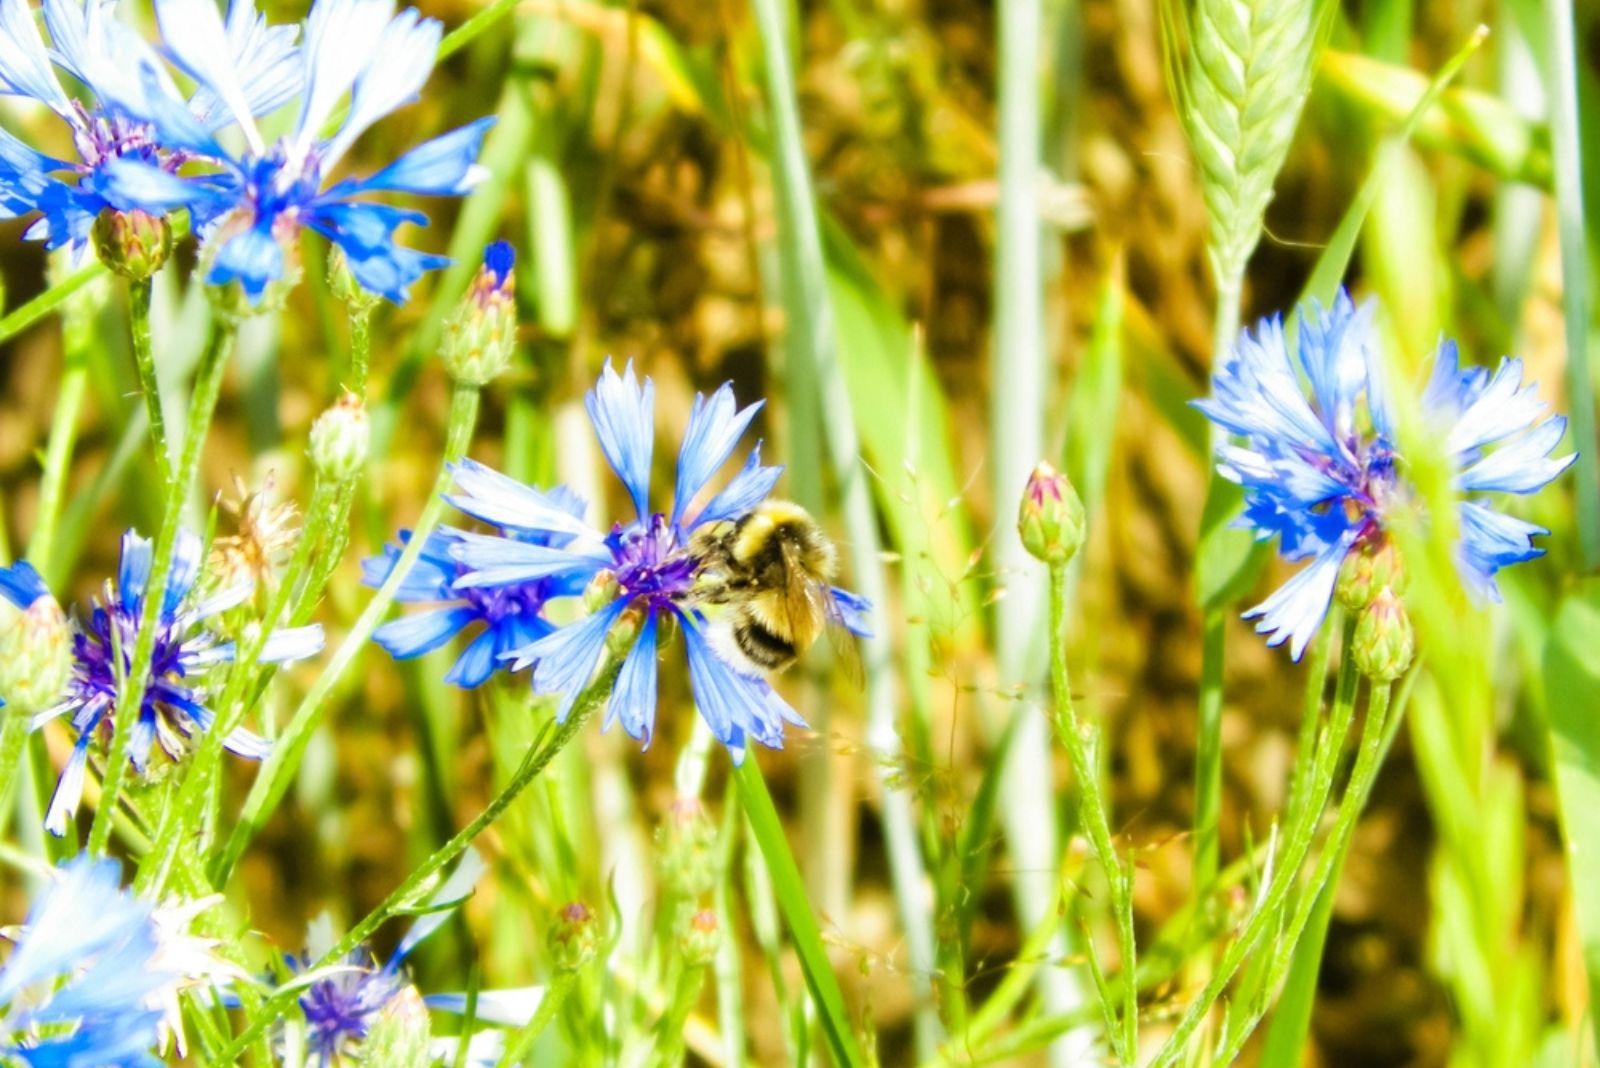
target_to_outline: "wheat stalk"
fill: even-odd
[[[1208,251],[1221,295],[1236,287],[1261,234],[1264,214],[1309,90],[1317,56],[1331,22],[1332,4],[1326,0],[1162,0],[1162,23],[1168,70],[1189,144],[1199,166],[1210,225]]]

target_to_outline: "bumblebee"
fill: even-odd
[[[688,548],[697,561],[695,600],[698,604],[727,606],[714,624],[713,638],[724,650],[761,672],[774,673],[790,667],[825,631],[853,677],[859,677],[859,658],[831,584],[837,565],[835,547],[820,526],[806,510],[788,501],[768,500],[738,519],[712,523],[696,531]]]

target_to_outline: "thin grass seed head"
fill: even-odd
[[[686,965],[690,967],[704,967],[712,962],[721,941],[720,923],[716,912],[711,909],[700,909],[688,915],[678,937],[678,948]]]
[[[1217,279],[1238,278],[1260,238],[1264,215],[1312,83],[1318,51],[1330,24],[1334,4],[1320,0],[1162,0],[1161,15],[1167,66],[1185,133],[1198,167],[1210,225],[1209,252]]]
[[[248,581],[201,593],[202,550],[198,537],[180,530],[165,594],[157,615],[149,673],[128,746],[128,761],[141,776],[153,771],[152,760],[160,755],[175,763],[185,757],[198,737],[213,727],[217,712],[208,706],[207,676],[216,668],[235,659],[236,644],[218,637],[211,625],[216,616],[246,601],[254,588]],[[99,737],[109,738],[115,717],[119,678],[131,670],[133,652],[142,626],[145,598],[154,555],[152,543],[131,530],[123,534],[118,577],[74,628],[72,668],[63,698],[34,717],[35,728],[53,719],[67,717],[77,737],[46,814],[46,829],[55,836],[63,835],[81,797],[91,744]],[[275,630],[260,655],[260,664],[279,664],[315,655],[324,643],[320,625]],[[222,742],[227,750],[247,759],[262,760],[270,748],[264,739],[240,726]]]
[[[1212,396],[1195,405],[1233,438],[1217,446],[1217,471],[1244,488],[1245,510],[1238,523],[1261,539],[1278,538],[1280,555],[1307,566],[1247,614],[1273,646],[1286,642],[1297,660],[1322,622],[1343,573],[1352,599],[1398,592],[1403,562],[1389,563],[1395,527],[1420,507],[1420,494],[1407,475],[1405,457],[1397,452],[1393,407],[1371,307],[1358,308],[1342,290],[1331,308],[1301,308],[1297,350],[1291,353],[1281,321],[1276,315],[1244,333],[1213,376]],[[1495,370],[1460,366],[1454,341],[1441,341],[1421,401],[1421,416],[1453,467],[1452,487],[1460,533],[1455,566],[1461,582],[1482,599],[1499,600],[1494,574],[1502,567],[1543,555],[1532,539],[1549,531],[1492,509],[1483,495],[1502,493],[1525,495],[1541,490],[1573,461],[1573,455],[1551,458],[1565,431],[1566,419],[1547,413],[1534,385],[1523,385],[1521,360],[1506,357]],[[1380,590],[1354,588],[1373,581],[1381,569],[1386,578]],[[1371,558],[1349,563],[1352,554]]]

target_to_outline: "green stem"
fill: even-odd
[[[591,716],[607,702],[621,666],[621,660],[611,657],[577,700],[567,719],[544,745],[532,748],[508,784],[477,816],[418,866],[382,903],[346,933],[344,937],[307,971],[315,971],[341,960],[371,937],[386,920],[412,903],[442,869],[451,863],[520,796],[579,732]],[[215,1063],[229,1065],[295,1001],[299,989],[293,986],[270,996],[252,1016],[244,1031],[217,1057]]]
[[[578,973],[572,970],[563,970],[555,976],[546,990],[533,1017],[507,1043],[504,1053],[497,1063],[495,1068],[512,1068],[523,1063],[544,1031],[560,1011],[576,984]]]
[[[496,0],[474,15],[442,39],[437,52],[437,60],[441,61],[470,43],[493,26],[495,22],[509,14],[515,9],[519,0]]]
[[[153,286],[149,279],[129,281],[129,310],[132,347],[158,471],[162,485],[167,485],[172,478],[171,459],[153,352],[150,318]]]
[[[95,259],[0,319],[0,344],[8,341],[61,307],[77,292],[106,272],[105,266]]]
[[[1354,619],[1347,620],[1343,638],[1339,678],[1333,713],[1319,740],[1317,752],[1312,762],[1306,805],[1298,821],[1288,826],[1284,849],[1272,865],[1272,875],[1258,906],[1253,910],[1239,936],[1229,944],[1201,995],[1190,1004],[1166,1042],[1151,1063],[1154,1068],[1169,1068],[1184,1057],[1188,1043],[1265,933],[1282,922],[1282,913],[1311,846],[1331,789],[1339,758],[1353,718],[1358,678],[1351,653]]]
[[[1284,817],[1285,825],[1292,825],[1298,821],[1308,785],[1307,780],[1315,744],[1317,728],[1320,722],[1327,672],[1331,662],[1334,634],[1343,631],[1343,611],[1335,604],[1324,623],[1323,632],[1314,640],[1303,701],[1298,741]]]
[[[30,715],[26,709],[13,708],[8,711],[0,711],[0,838],[9,830],[13,804],[18,784],[23,778],[22,762],[26,759],[27,745],[30,732]]]
[[[185,431],[183,450],[176,476],[168,482],[162,524],[153,549],[152,569],[145,584],[140,621],[128,672],[120,684],[113,715],[113,733],[100,801],[91,831],[89,847],[91,854],[102,854],[109,839],[126,772],[128,746],[145,694],[160,618],[173,563],[184,507],[198,472],[201,452],[219,396],[227,361],[237,329],[237,322],[227,317],[213,327],[212,338],[198,368]]]
[[[1137,963],[1134,935],[1132,895],[1134,871],[1132,865],[1116,852],[1096,764],[1095,745],[1074,709],[1066,654],[1068,566],[1054,563],[1049,570],[1050,659],[1052,688],[1056,712],[1056,728],[1079,784],[1081,820],[1108,881],[1110,903],[1116,927],[1123,977],[1120,1031],[1110,1035],[1114,1049],[1123,1064],[1132,1064],[1137,1055]],[[1117,1016],[1113,1006],[1107,1006],[1108,1016]]]
[[[296,582],[310,565],[312,554],[324,537],[336,488],[319,477],[314,487],[306,525],[258,629],[230,670],[221,698],[216,704],[216,719],[184,775],[169,816],[160,826],[147,866],[140,871],[133,885],[143,895],[158,899],[177,851],[177,844],[186,838],[208,807],[205,800],[210,795],[210,783],[221,762],[225,739],[240,725],[251,704],[243,700],[247,686],[252,686],[260,656],[283,616]]]
[[[69,357],[63,374],[51,420],[51,426],[41,478],[38,518],[28,544],[27,557],[42,572],[48,584],[54,585],[57,578],[53,566],[56,549],[56,534],[65,495],[64,491],[77,432],[78,416],[88,382],[88,368],[85,359]]]
[[[1278,988],[1294,960],[1296,948],[1323,894],[1331,892],[1352,840],[1356,825],[1369,797],[1392,734],[1388,729],[1392,686],[1387,684],[1370,688],[1367,715],[1357,759],[1337,809],[1334,825],[1309,882],[1287,927],[1280,936],[1272,952],[1263,992],[1268,993]],[[1266,1011],[1268,999],[1263,997],[1231,1031],[1213,1063],[1224,1065],[1232,1063]]]
[[[857,1068],[865,1063],[846,1011],[842,992],[822,941],[821,931],[806,894],[805,885],[787,841],[786,835],[756,761],[748,758],[735,769],[734,776],[750,828],[771,878],[773,890],[792,936],[794,947],[836,1064],[844,1068]]]
[[[1222,724],[1226,623],[1231,608],[1226,602],[1207,606],[1204,623],[1194,786],[1196,798],[1193,831],[1195,846],[1193,886],[1198,897],[1205,898],[1214,884],[1220,862],[1220,828],[1222,781]],[[1241,312],[1243,264],[1236,269],[1216,270],[1217,303],[1212,342],[1212,366],[1218,366],[1233,345],[1238,332]],[[1213,426],[1212,451],[1224,436]],[[1202,576],[1199,584],[1203,590],[1215,587]],[[1208,476],[1212,482],[1218,477],[1213,470]],[[1208,498],[1213,487],[1208,486]]]
[[[708,968],[706,964],[690,964],[680,968],[672,1002],[658,1023],[658,1038],[652,1063],[663,1068],[671,1068],[684,1062],[684,1027],[689,1015],[703,988]]]
[[[390,575],[368,604],[303,699],[256,778],[226,848],[213,871],[213,886],[224,886],[247,845],[279,803],[297,769],[311,735],[319,723],[331,693],[366,646],[441,518],[445,496],[453,480],[452,465],[464,454],[476,422],[480,393],[474,388],[457,383],[452,398],[443,463],[430,497]]]
[[[373,307],[365,302],[350,308],[349,322],[350,330],[350,382],[348,386],[351,392],[365,396],[371,345],[371,322]]]

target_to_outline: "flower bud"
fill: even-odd
[[[598,571],[583,592],[583,605],[586,614],[592,614],[611,604],[620,594],[620,586],[613,572],[609,570]]]
[[[1082,502],[1070,481],[1046,462],[1041,462],[1030,475],[1019,509],[1018,528],[1023,545],[1032,556],[1051,565],[1066,565],[1076,554],[1086,538],[1086,519]]]
[[[484,263],[468,291],[445,323],[441,352],[446,367],[457,382],[480,388],[498,376],[510,362],[515,346],[517,326],[513,272],[515,252],[506,242],[495,242],[485,249]]]
[[[71,639],[63,611],[30,563],[22,562],[0,571],[0,595],[21,610],[10,613],[0,629],[0,697],[14,714],[33,714],[53,706],[60,698],[69,680],[71,665]]]
[[[334,297],[356,313],[368,313],[380,303],[381,298],[362,287],[349,267],[348,259],[342,249],[335,245],[332,249],[328,262],[327,281],[329,291]]]
[[[1335,593],[1340,605],[1351,611],[1359,611],[1369,606],[1382,590],[1390,588],[1399,593],[1405,589],[1405,573],[1398,547],[1386,536],[1380,535],[1375,539],[1362,541],[1347,554],[1342,562]]]
[[[716,913],[709,909],[703,909],[693,914],[679,935],[679,948],[688,966],[695,967],[708,965],[713,959],[720,940],[719,922]]]
[[[429,1068],[435,1061],[430,1055],[431,1025],[427,1009],[415,987],[407,985],[388,1001],[359,1048],[355,1062],[362,1068]]]
[[[148,280],[170,259],[173,245],[171,226],[166,218],[154,216],[140,210],[122,211],[109,208],[100,213],[92,226],[92,236],[99,258],[114,273],[136,281]]]
[[[366,462],[370,439],[370,426],[362,398],[346,390],[340,400],[317,418],[310,431],[309,454],[318,475],[337,483],[342,483],[354,478]]]
[[[1353,639],[1352,650],[1356,667],[1360,673],[1377,683],[1389,683],[1401,677],[1410,666],[1414,653],[1414,637],[1412,625],[1402,602],[1391,588],[1385,587],[1359,615]]]
[[[598,938],[595,912],[581,901],[573,901],[562,908],[549,934],[549,945],[556,969],[560,971],[577,971],[592,960],[597,950]]]
[[[675,801],[665,819],[658,825],[655,836],[657,848],[657,870],[661,884],[671,892],[687,897],[696,897],[710,891],[716,882],[717,870],[715,853],[716,831],[698,798],[684,797]]]

